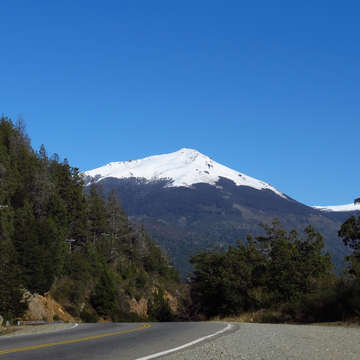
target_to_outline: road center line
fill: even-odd
[[[113,332],[90,336],[86,337],[71,339],[55,342],[44,344],[33,345],[17,348],[4,350],[0,350],[0,355],[19,352],[26,351],[34,350],[44,348],[60,345],[75,343],[79,342],[88,341],[95,339],[105,338],[106,337],[130,333],[143,330],[151,327],[151,324],[143,324],[143,326],[138,328]]]
[[[200,338],[180,346],[167,350],[157,353],[156,353],[136,359],[137,360],[148,360],[152,359],[172,353],[178,351],[196,344],[210,338],[214,337],[223,333],[229,330],[233,327],[231,324],[227,324],[227,326],[223,329],[214,333]]]

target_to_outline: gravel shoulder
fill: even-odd
[[[68,329],[74,326],[76,324],[70,323],[64,323],[62,324],[54,324],[36,325],[32,325],[18,326],[9,328],[9,331],[13,331],[12,332],[1,335],[0,331],[0,336],[3,337],[9,337],[26,335],[35,334],[47,333],[62,330]]]
[[[234,332],[226,334],[210,342],[204,343],[192,348],[170,355],[164,357],[164,359],[171,360],[223,360],[240,359],[253,360],[260,359],[264,360],[271,359],[278,360],[287,359],[306,360],[313,359],[330,360],[334,359],[349,360],[358,360],[360,355],[360,328],[336,326],[287,325],[279,324],[269,324],[236,323],[238,329]]]

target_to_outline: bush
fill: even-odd
[[[142,322],[146,320],[146,319],[139,315],[135,313],[131,312],[126,312],[119,310],[110,315],[112,316],[111,317],[114,322]]]
[[[163,291],[159,289],[154,295],[154,299],[148,301],[148,315],[150,319],[150,320],[155,321],[166,322],[175,320],[174,319],[174,315],[169,304],[168,300],[164,297],[164,293]]]
[[[99,319],[98,315],[96,313],[92,313],[85,310],[84,310],[80,313],[80,317],[83,322],[88,323],[97,323]]]
[[[95,309],[98,314],[102,316],[110,316],[115,311],[116,307],[116,295],[117,295],[113,278],[110,272],[104,266],[103,272],[100,278],[90,299],[92,305]]]
[[[345,284],[340,292],[340,300],[343,305],[343,312],[345,318],[350,318],[355,316],[360,317],[360,280],[355,280],[349,284]]]
[[[263,323],[270,323],[274,324],[276,323],[280,323],[284,322],[281,313],[277,311],[265,310],[265,311],[261,313],[259,317],[258,322]]]

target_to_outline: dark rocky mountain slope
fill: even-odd
[[[158,180],[151,182],[144,179],[134,178],[117,179],[109,177],[99,181],[105,194],[115,189],[118,198],[121,202],[125,210],[135,222],[144,224],[147,231],[169,255],[178,269],[185,275],[191,268],[188,261],[190,256],[201,250],[213,248],[223,248],[236,243],[238,239],[246,239],[247,234],[258,235],[262,233],[261,223],[270,224],[276,217],[286,229],[296,229],[300,232],[309,224],[323,234],[326,246],[330,252],[336,265],[340,267],[347,250],[337,235],[342,222],[351,214],[347,213],[335,213],[323,212],[298,202],[288,197],[281,197],[269,189],[260,190],[245,186],[237,186],[230,180],[222,178],[214,185],[203,183],[195,184],[190,187],[167,187],[168,180]]]

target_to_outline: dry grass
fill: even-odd
[[[210,320],[214,321],[235,322],[254,322],[254,318],[253,313],[243,313],[243,314],[236,316],[218,317],[220,316],[215,317]]]
[[[210,320],[218,321],[233,322],[261,323],[268,322],[270,322],[269,320],[274,319],[274,321],[280,317],[281,313],[277,311],[269,310],[259,310],[255,312],[246,312],[236,316],[231,316],[220,318],[222,317],[216,317]]]
[[[327,322],[321,323],[313,323],[310,325],[319,326],[339,326],[344,327],[359,328],[360,326],[360,318],[356,317],[358,318],[353,318],[346,321]]]
[[[237,316],[219,317],[215,317],[210,320],[215,321],[233,322],[254,323],[276,323],[297,324],[301,325],[305,323],[296,323],[292,321],[285,321],[287,320],[279,321],[281,318],[281,312],[276,311],[272,310],[260,310],[255,312],[249,312],[243,313]],[[336,326],[356,328],[360,328],[360,317],[356,317],[345,321],[326,322],[312,323],[306,325],[321,326]]]
[[[7,335],[15,332],[19,330],[19,328],[12,327],[4,328],[0,327],[0,336],[5,335]]]

